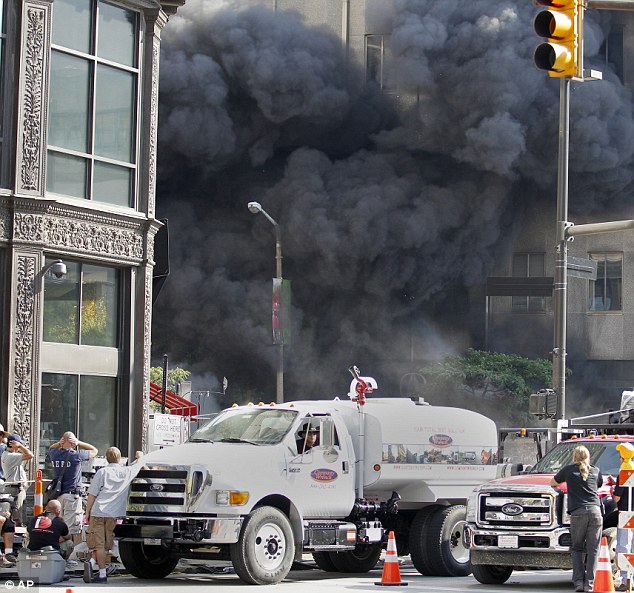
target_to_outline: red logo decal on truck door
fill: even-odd
[[[319,468],[314,470],[310,473],[310,477],[315,481],[320,482],[330,482],[335,481],[338,477],[338,473],[332,470],[325,468]]]

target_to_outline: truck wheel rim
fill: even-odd
[[[451,553],[456,562],[463,564],[466,564],[469,560],[469,550],[465,547],[463,538],[466,522],[464,521],[460,521],[454,525],[450,539]]]
[[[255,558],[257,562],[262,568],[270,570],[278,566],[283,562],[285,551],[285,537],[283,532],[277,525],[270,523],[266,523],[259,528],[254,541],[255,547]]]

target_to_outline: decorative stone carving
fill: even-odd
[[[37,260],[36,256],[30,257],[20,256],[17,260],[16,293],[13,353],[13,373],[12,396],[10,404],[12,408],[10,429],[24,436],[29,442],[32,429],[31,422],[31,406],[34,399],[33,386],[33,369],[35,318],[35,296],[33,290]]]
[[[42,160],[44,130],[44,116],[42,108],[42,99],[44,95],[45,73],[47,67],[46,58],[46,41],[48,9],[42,6],[26,4],[23,20],[24,32],[22,46],[24,58],[21,62],[21,89],[19,122],[18,171],[17,192],[42,194],[43,175]]]
[[[85,255],[110,256],[126,261],[134,261],[139,262],[144,259],[143,234],[141,227],[135,230],[119,228],[112,226],[63,217],[49,216],[37,213],[16,212],[14,218],[14,241],[18,241],[31,244],[45,244],[47,247],[79,252]]]

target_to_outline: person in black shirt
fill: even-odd
[[[45,512],[32,518],[27,529],[29,536],[28,549],[32,551],[44,549],[48,545],[59,551],[65,559],[73,549],[71,538],[73,537],[69,534],[68,527],[60,516],[62,509],[58,500],[51,500],[46,505]]]
[[[574,449],[573,458],[573,463],[562,468],[551,480],[551,486],[556,487],[565,482],[567,484],[568,508],[570,516],[571,547],[573,570],[573,581],[576,591],[591,591],[589,581],[594,578],[601,537],[603,521],[598,494],[598,489],[603,485],[603,480],[600,470],[589,463],[590,457],[588,449],[581,445]],[[584,565],[584,553],[586,558]]]

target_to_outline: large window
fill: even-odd
[[[512,270],[512,277],[544,277],[544,253],[517,253],[513,255]],[[538,296],[512,296],[512,311],[522,313],[531,313],[544,312],[545,308],[545,298]]]
[[[387,91],[395,90],[396,86],[393,76],[394,73],[389,64],[389,41],[390,37],[386,35],[372,34],[365,37],[366,80],[376,82],[382,90]]]
[[[115,417],[117,386],[117,378],[108,377],[54,373],[42,373],[42,379],[40,429],[40,463],[43,464],[49,446],[60,439],[64,432],[73,431],[80,440],[90,443],[99,449],[99,455],[104,455],[106,448],[119,445],[115,441]]]
[[[120,302],[119,275],[117,269],[101,266],[82,264],[75,262],[65,262],[67,270],[66,276],[58,278],[50,271],[46,273],[44,280],[44,296],[43,341],[49,342],[118,348],[118,337]]]
[[[590,253],[589,258],[597,262],[597,280],[589,282],[589,301],[588,306],[589,310],[597,312],[618,311],[622,311],[622,279],[623,257],[622,253]]]
[[[137,137],[139,81],[139,15],[131,10],[96,0],[54,0],[53,14],[48,136],[47,191],[54,193],[128,207],[135,207]]]

